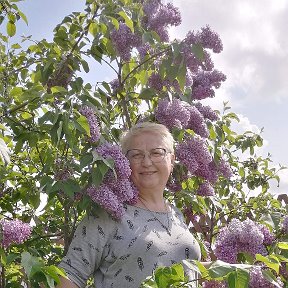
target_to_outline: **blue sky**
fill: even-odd
[[[288,40],[286,31],[288,12],[288,0],[273,1],[269,0],[257,0],[253,1],[247,0],[238,1],[210,0],[175,0],[171,2],[181,10],[183,20],[181,26],[171,30],[171,38],[183,38],[189,30],[196,30],[208,24],[221,36],[225,51],[213,58],[215,67],[227,75],[227,80],[216,92],[216,97],[210,102],[213,108],[221,110],[223,101],[229,101],[232,111],[237,113],[241,118],[241,122],[236,129],[242,132],[248,130],[259,132],[263,126],[265,132],[261,135],[265,139],[264,146],[258,152],[265,156],[270,152],[275,166],[280,163],[288,167],[288,154],[286,149],[288,142],[288,82],[286,78],[288,74]],[[67,15],[74,11],[82,11],[86,0],[27,0],[18,4],[20,8],[27,16],[29,23],[28,28],[25,24],[17,25],[19,34],[32,35],[32,39],[40,39],[45,38],[51,41],[53,34],[53,28]],[[281,173],[282,184],[277,192],[288,193],[288,171]],[[96,71],[92,70],[87,77],[87,81],[95,81]],[[108,77],[105,70],[104,76]]]

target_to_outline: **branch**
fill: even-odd
[[[75,44],[73,46],[70,52],[67,57],[67,58],[72,55],[72,54],[77,47],[80,42],[85,35],[88,31],[91,24],[94,19],[98,16],[97,13],[99,9],[99,5],[97,5],[97,8],[96,8],[94,13],[91,19],[90,20],[90,21],[86,26],[82,32],[79,38]]]
[[[122,86],[125,82],[130,76],[132,74],[139,68],[143,65],[148,62],[152,59],[157,57],[163,54],[164,54],[170,50],[172,49],[169,47],[151,56],[150,57],[139,64],[129,72],[123,80],[122,80],[121,84]]]

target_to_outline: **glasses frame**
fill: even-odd
[[[168,152],[165,148],[159,147],[155,147],[157,148],[154,148],[149,151],[144,151],[140,149],[130,149],[126,152],[126,156],[128,160],[132,163],[137,164],[142,163],[140,162],[144,161],[146,155],[148,155],[149,158],[151,162],[155,163],[159,163],[163,161],[167,155],[168,154],[173,152],[169,151]],[[151,152],[156,149],[160,149],[164,151],[164,153],[160,160],[155,162],[155,159],[154,162],[151,158]],[[134,150],[139,151],[142,157],[140,159],[130,158],[128,157],[128,153]]]

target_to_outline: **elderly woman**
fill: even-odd
[[[122,149],[129,161],[132,170],[131,179],[139,191],[138,201],[134,206],[125,204],[125,215],[119,220],[113,219],[106,211],[99,208],[97,215],[86,217],[78,226],[68,252],[60,264],[65,270],[69,279],[62,279],[60,287],[85,287],[87,280],[90,276],[94,277],[96,287],[117,287],[121,288],[128,287],[138,288],[140,284],[147,276],[151,275],[156,268],[162,266],[168,266],[186,259],[200,259],[200,247],[188,229],[178,209],[165,200],[163,193],[175,160],[172,136],[166,127],[160,124],[145,122],[135,126],[124,135],[121,140]],[[195,275],[191,273],[190,277],[195,279]]]

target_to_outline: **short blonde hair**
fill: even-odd
[[[124,154],[126,154],[129,148],[129,144],[130,144],[132,138],[141,134],[144,132],[150,132],[160,135],[166,147],[169,151],[170,152],[174,153],[174,140],[172,135],[169,131],[167,127],[161,124],[156,123],[152,122],[142,122],[135,125],[129,130],[123,133],[121,138],[120,141],[121,146]]]

